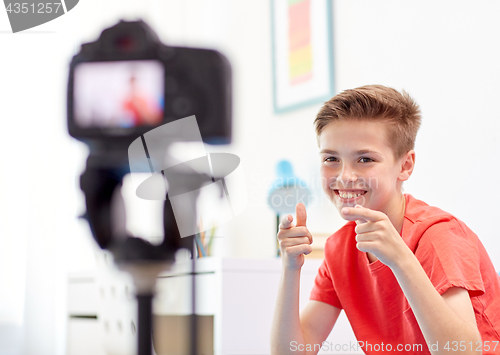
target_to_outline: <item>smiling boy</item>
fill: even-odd
[[[334,326],[340,312],[344,310],[361,347],[366,354],[382,354],[396,351],[418,354],[500,354],[500,279],[480,240],[463,222],[443,211],[402,192],[402,183],[411,177],[415,163],[414,143],[420,123],[419,106],[406,94],[378,84],[345,91],[326,102],[318,114],[315,123],[320,151],[322,188],[347,223],[327,240],[324,260],[318,272],[309,301],[299,314],[299,294],[300,272],[305,255],[311,252],[312,237],[306,226],[306,209],[301,203],[296,206],[296,226],[291,215],[283,218],[278,235],[283,262],[283,270],[274,317],[271,344],[272,354],[316,354]]]

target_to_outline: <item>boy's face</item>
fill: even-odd
[[[370,209],[381,211],[387,214],[401,202],[401,183],[410,176],[401,171],[405,158],[395,160],[394,153],[386,138],[386,125],[380,122],[344,120],[327,124],[324,128],[319,137],[320,156],[321,164],[320,172],[323,190],[339,211],[344,207],[352,207],[358,204]]]

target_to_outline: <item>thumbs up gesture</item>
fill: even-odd
[[[283,266],[291,270],[297,270],[301,268],[304,262],[304,256],[312,252],[312,236],[306,227],[306,221],[307,217],[305,207],[303,203],[298,203],[296,206],[296,227],[293,223],[293,217],[290,215],[285,216],[282,220],[279,227],[280,230],[277,235],[279,241],[280,249],[283,260]]]

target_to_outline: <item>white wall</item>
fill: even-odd
[[[298,175],[317,188],[318,164],[312,122],[320,104],[280,115],[273,114],[269,2],[245,0],[168,0],[85,0],[66,16],[29,33],[13,35],[1,32],[0,107],[4,135],[0,141],[0,280],[4,291],[0,292],[0,324],[23,336],[24,354],[49,355],[64,353],[64,328],[65,276],[68,271],[93,267],[93,249],[87,227],[74,219],[84,207],[76,179],[83,168],[86,151],[83,145],[70,139],[65,132],[65,102],[66,70],[71,56],[81,42],[94,40],[103,28],[112,25],[121,17],[144,16],[166,42],[174,45],[207,46],[223,51],[232,62],[234,79],[234,142],[231,146],[212,150],[232,152],[240,156],[247,179],[249,202],[246,212],[220,230],[226,235],[220,241],[220,255],[248,257],[269,257],[275,254],[275,217],[266,204],[266,192],[274,177],[274,166],[279,159],[290,158]],[[341,0],[333,3],[336,92],[372,82],[407,90],[421,105],[424,119],[417,141],[417,164],[415,174],[406,185],[406,191],[461,218],[478,234],[492,257],[496,268],[500,270],[500,244],[496,224],[500,191],[496,187],[497,162],[496,145],[500,124],[497,102],[500,54],[496,44],[500,26],[497,19],[500,3],[491,1],[463,1],[419,2]],[[342,224],[333,208],[323,198],[321,204],[308,209],[310,230],[317,232],[332,232]],[[5,31],[6,17],[0,10],[0,31]],[[9,340],[0,335],[0,343]]]

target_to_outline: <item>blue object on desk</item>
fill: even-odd
[[[287,160],[281,160],[276,167],[276,174],[277,176],[268,192],[268,205],[278,214],[295,212],[295,205],[300,202],[307,206],[309,202],[309,198],[310,194],[305,181],[294,175],[291,163]]]

